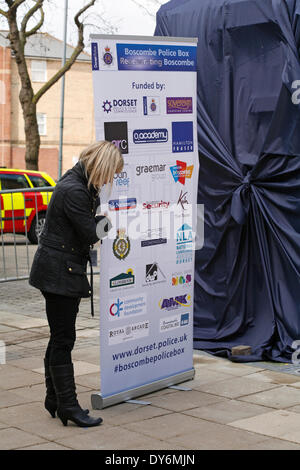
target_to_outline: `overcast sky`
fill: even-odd
[[[96,5],[90,12],[85,22],[98,26],[99,30],[89,28],[89,32],[93,29],[97,32],[108,33],[114,32],[111,28],[117,28],[117,34],[144,35],[152,36],[155,28],[155,14],[158,8],[158,0],[141,0],[141,4],[147,6],[154,16],[148,14],[131,0],[97,0]],[[52,34],[61,39],[63,38],[64,10],[64,0],[51,0],[54,5],[45,9],[45,15],[46,21],[43,30]],[[68,0],[69,31],[68,32],[68,42],[72,42],[72,22],[74,14],[82,5],[86,4],[88,0]],[[101,17],[105,19],[106,26],[101,23]],[[160,0],[160,3],[166,3],[168,0]]]

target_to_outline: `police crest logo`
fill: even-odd
[[[113,62],[113,57],[110,51],[110,47],[107,46],[105,49],[105,52],[103,56],[103,60],[106,65],[111,65]]]
[[[113,252],[116,258],[120,260],[124,260],[128,255],[130,251],[130,241],[128,236],[126,236],[126,230],[124,229],[118,229],[117,232],[117,236],[113,243]]]

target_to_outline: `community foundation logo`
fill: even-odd
[[[167,114],[189,114],[193,112],[192,99],[192,97],[168,97],[167,99],[166,97]]]
[[[104,124],[105,140],[112,142],[121,152],[123,154],[128,154],[129,149],[128,148],[128,126],[127,122],[105,122]]]
[[[171,167],[170,168],[173,178],[176,183],[178,182],[182,184],[183,185],[185,185],[186,179],[191,179],[193,173],[194,165],[187,166],[186,162],[184,162],[177,160],[175,165]],[[183,204],[184,204],[185,199],[183,194],[181,197],[181,200],[179,196],[178,204],[179,202]]]
[[[135,277],[133,273],[133,271],[130,267],[125,273],[121,273],[118,275],[110,279],[109,284],[110,288],[113,289],[123,287],[133,286],[135,283]]]
[[[120,260],[124,260],[128,255],[130,251],[130,242],[129,238],[126,234],[126,229],[121,228],[117,230],[117,235],[115,241],[114,239],[112,250],[113,248],[113,255]]]
[[[110,320],[114,320],[123,318],[128,316],[135,315],[142,315],[146,313],[147,299],[146,294],[141,293],[139,296],[135,295],[128,296],[114,299],[111,303],[109,309],[109,316]]]
[[[186,121],[182,122],[172,122],[172,153],[192,152],[194,151],[193,136],[193,121]]]
[[[149,116],[158,115],[160,114],[160,99],[159,97],[149,96],[144,96],[143,99],[143,112],[145,116]]]

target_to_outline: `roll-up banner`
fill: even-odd
[[[114,226],[102,243],[100,257],[100,348],[101,392],[92,395],[92,407],[99,409],[149,393],[193,378],[193,293],[198,173],[196,74],[197,40],[189,38],[176,38],[92,35],[91,39],[96,135],[96,141],[106,140],[113,142],[120,150],[124,159],[124,168],[115,178],[111,189],[106,187],[101,193],[101,211],[108,213]]]

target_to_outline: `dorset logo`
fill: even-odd
[[[130,251],[130,241],[128,236],[126,236],[126,230],[124,229],[118,229],[117,232],[117,236],[113,243],[113,252],[114,256],[120,260],[124,260],[128,255]]]

